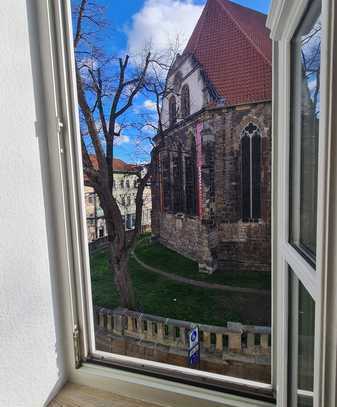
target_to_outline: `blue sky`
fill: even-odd
[[[191,33],[206,1],[202,0],[96,0],[105,8],[105,15],[110,27],[110,32],[102,43],[105,50],[109,55],[123,55],[127,52],[131,55],[144,48],[146,42],[151,41],[154,50],[166,49],[178,35],[182,48],[183,48]],[[140,148],[139,138],[132,129],[125,129],[124,136],[115,147],[115,156],[129,162],[146,161],[148,157],[149,145]],[[132,109],[127,116],[132,119],[138,115],[146,113],[151,114],[151,102],[144,96],[140,95],[135,101]],[[270,0],[232,0],[236,3],[267,14]],[[79,0],[72,0],[76,3]]]

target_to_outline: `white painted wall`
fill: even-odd
[[[195,113],[202,109],[205,105],[206,99],[204,93],[205,84],[200,72],[200,68],[199,67],[193,71],[195,66],[189,57],[181,65],[177,71],[181,72],[183,79],[181,86],[181,89],[186,83],[189,87],[190,91],[190,102],[191,114]],[[169,94],[167,98],[165,98],[163,102],[162,117],[162,121],[165,128],[169,127],[169,105],[168,100],[172,94]],[[175,95],[177,104],[177,122],[181,121],[180,96],[179,94]],[[168,79],[168,88],[173,88],[175,73]]]
[[[58,321],[56,295],[56,274],[53,265],[52,237],[49,232],[52,228],[51,208],[49,199],[46,142],[41,125],[41,107],[43,103],[39,98],[39,65],[36,47],[39,42],[35,30],[33,5],[34,0],[1,0],[0,15],[0,53],[1,57],[0,70],[0,114],[1,124],[0,147],[1,154],[0,167],[1,190],[0,195],[0,352],[1,356],[0,371],[0,407],[36,407],[44,405],[65,380],[65,373],[61,352],[61,332]]]

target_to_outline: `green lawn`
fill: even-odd
[[[244,272],[236,271],[216,272],[212,274],[199,273],[197,263],[185,257],[180,255],[157,242],[151,242],[150,238],[145,238],[140,242],[135,251],[137,255],[144,263],[162,270],[168,272],[196,280],[233,286],[263,289],[270,289],[271,283],[271,278],[270,273],[264,272]]]
[[[136,294],[138,309],[143,312],[160,316],[195,322],[221,326],[227,321],[240,322],[248,324],[270,325],[270,298],[261,295],[228,293],[216,290],[209,290],[177,283],[150,272],[140,266],[132,257],[129,262],[129,268]],[[93,297],[93,301],[95,305],[113,308],[119,306],[119,298],[114,285],[112,273],[108,269],[107,255],[103,252],[99,252],[91,256],[91,270]],[[178,259],[181,267],[186,259]]]

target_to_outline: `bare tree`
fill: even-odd
[[[106,223],[109,257],[109,264],[120,298],[121,306],[131,309],[136,309],[135,295],[128,267],[128,261],[141,229],[144,190],[155,171],[160,143],[156,142],[143,131],[145,127],[153,126],[153,134],[164,134],[164,128],[161,118],[162,101],[168,91],[165,76],[171,64],[166,61],[175,59],[175,55],[165,56],[165,63],[161,62],[164,58],[152,56],[149,51],[145,51],[141,62],[130,61],[129,55],[117,58],[107,55],[100,38],[107,24],[104,20],[104,10],[98,7],[95,1],[81,0],[74,10],[74,44],[76,64],[77,87],[80,112],[82,153],[84,172],[87,181],[94,189],[99,199]],[[149,121],[145,118],[138,125],[143,143],[150,143],[152,147],[151,159],[145,172],[138,171],[138,183],[135,201],[136,207],[135,229],[127,235],[118,202],[113,194],[114,173],[113,169],[114,151],[114,143],[121,135],[123,128],[120,124],[132,106],[135,98],[141,92],[149,93],[156,103],[156,120]]]
[[[117,122],[131,107],[135,97],[144,86],[146,74],[150,63],[150,52],[146,55],[142,65],[137,67],[130,65],[130,56],[115,59],[106,56],[102,47],[97,46],[97,35],[104,26],[101,11],[96,4],[87,0],[82,0],[75,11],[75,22],[74,45],[76,56],[76,68],[78,96],[81,118],[81,137],[84,172],[86,178],[97,194],[105,217],[109,246],[109,263],[120,298],[121,305],[130,309],[135,309],[135,296],[128,268],[128,260],[130,252],[141,229],[142,203],[143,191],[148,181],[147,173],[142,179],[140,171],[136,200],[136,217],[135,228],[131,237],[127,238],[125,227],[117,201],[113,196],[113,176],[114,142],[121,134],[121,129]]]

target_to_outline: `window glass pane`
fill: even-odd
[[[311,406],[313,401],[312,394],[314,386],[314,347],[315,343],[314,339],[315,329],[315,304],[313,299],[303,285],[297,278],[291,269],[289,275],[290,280],[289,289],[289,299],[290,297],[289,311],[289,381],[291,392],[292,406]]]
[[[300,26],[294,38],[292,46],[293,54],[292,105],[291,154],[291,188],[290,217],[291,221],[290,228],[290,241],[314,263],[316,255],[317,200],[318,147],[319,131],[320,105],[320,72],[321,36],[320,2],[316,1],[311,8]]]
[[[119,8],[110,0],[72,0],[74,15],[74,38],[84,180],[87,194],[93,194],[95,199],[86,202],[90,261],[90,279],[95,320],[92,352],[97,358],[119,356],[134,357],[132,363],[144,370],[144,361],[159,362],[163,373],[170,374],[169,365],[174,365],[182,378],[182,367],[187,380],[198,376],[198,383],[205,383],[212,374],[219,374],[224,381],[229,376],[271,384],[271,140],[272,118],[271,83],[271,41],[260,14],[236,5],[242,23],[246,22],[246,13],[254,19],[252,26],[266,36],[261,43],[269,63],[257,53],[253,45],[239,47],[240,60],[223,50],[237,48],[237,30],[229,25],[230,33],[222,27],[229,22],[224,9],[216,2],[202,2],[197,8],[207,8],[202,18],[206,19],[200,26],[212,31],[200,33],[198,27],[192,38],[202,38],[216,49],[208,57],[221,60],[210,60],[211,73],[221,81],[216,85],[201,67],[204,63],[190,53],[175,55],[170,46],[167,50],[153,50],[148,60],[145,50],[158,42],[150,40],[144,48],[139,40],[126,56],[125,32],[120,42],[114,26],[114,18],[122,17],[130,28],[137,19],[129,9],[119,15]],[[155,35],[161,38],[167,37],[159,24]],[[208,20],[215,8],[219,10],[219,18]],[[120,363],[130,367],[130,359],[122,357]],[[202,44],[194,51],[203,52],[209,45]],[[168,60],[156,61],[167,53]],[[142,35],[148,36],[144,25]],[[231,99],[225,87],[233,94]],[[253,79],[252,70],[258,74]],[[234,80],[227,80],[230,73]]]

